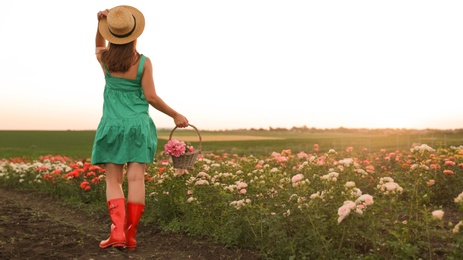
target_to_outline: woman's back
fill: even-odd
[[[111,72],[111,74],[113,77],[122,78],[133,80],[135,80],[137,76],[137,73],[141,59],[142,55],[138,55],[137,54],[138,58],[129,69],[128,71],[124,72]]]

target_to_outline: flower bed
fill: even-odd
[[[330,150],[326,153],[320,153],[316,145],[312,151],[294,153],[289,150],[274,152],[266,157],[242,156],[223,154],[199,155],[194,171],[175,170],[168,160],[161,160],[149,166],[146,174],[147,188],[147,206],[143,221],[151,222],[173,231],[185,231],[193,235],[210,237],[224,244],[258,249],[264,258],[282,259],[323,258],[333,259],[368,258],[401,259],[405,258],[442,259],[450,257],[458,258],[462,256],[461,250],[463,239],[461,234],[463,197],[463,146],[434,149],[424,144],[414,146],[408,151],[355,151],[350,147],[342,151]],[[15,158],[0,161],[0,183],[9,186],[47,191],[63,198],[74,198],[85,202],[104,201],[104,169],[86,162],[75,162],[63,156],[45,156],[37,160],[28,162]]]

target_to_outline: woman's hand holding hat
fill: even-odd
[[[109,13],[109,9],[107,9],[103,11],[99,11],[97,15],[97,18],[99,22],[102,18],[107,17],[108,13]]]

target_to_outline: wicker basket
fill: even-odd
[[[198,129],[193,125],[190,124],[188,125],[195,129],[198,135],[199,139],[199,144],[197,148],[196,148],[194,152],[187,152],[180,156],[179,157],[171,156],[173,164],[174,169],[194,170],[194,164],[196,161],[197,156],[201,153],[202,142],[202,138],[200,133]],[[170,141],[172,138],[172,136],[177,127],[174,127],[170,134],[169,139]]]

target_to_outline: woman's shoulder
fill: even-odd
[[[144,54],[141,54],[141,57],[142,55],[145,59],[145,61],[146,61],[150,60],[148,56]]]
[[[151,61],[149,57],[143,54],[142,55],[145,59],[144,63],[146,68],[146,66],[152,66],[151,63]]]

